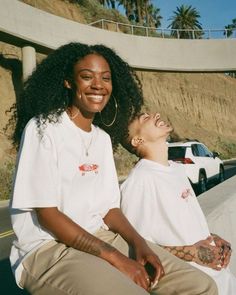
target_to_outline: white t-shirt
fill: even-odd
[[[11,215],[13,228],[17,238],[13,243],[10,256],[11,265],[16,277],[16,281],[19,282],[22,269],[22,260],[43,244],[55,238],[39,225],[35,211],[31,208],[44,207],[56,207],[87,231],[93,233],[102,227],[107,228],[104,223],[103,218],[111,208],[119,208],[120,196],[117,176],[115,168],[110,137],[98,127],[92,126],[92,131],[86,134],[74,124],[64,111],[58,123],[48,123],[40,136],[34,118],[30,120],[25,129],[19,153],[11,207]],[[88,149],[88,156],[85,155]]]
[[[121,209],[131,223],[144,238],[155,243],[165,246],[176,246],[191,245],[199,241],[207,238],[210,234],[207,223],[190,183],[187,177],[183,165],[170,161],[168,167],[149,160],[141,159],[136,165],[127,178],[121,186]],[[207,267],[201,266],[195,263],[190,263],[215,278],[218,287],[220,295],[236,295],[236,279],[227,268],[220,271],[216,271]]]

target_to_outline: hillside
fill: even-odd
[[[205,144],[212,150],[220,152],[222,158],[236,157],[236,79],[232,78],[223,74],[202,74],[151,72],[137,71],[138,75],[142,82],[145,102],[147,109],[159,111],[174,127],[173,139],[197,139]],[[123,161],[121,163],[117,161],[118,171],[128,171],[130,165]],[[130,162],[126,154],[122,154],[128,163]]]
[[[231,157],[236,156],[236,120],[235,116],[236,110],[236,79],[231,78],[223,74],[201,74],[154,72],[137,71],[142,82],[146,107],[158,111],[174,125],[174,138],[194,138],[203,142],[212,149],[221,152],[223,157]],[[15,100],[21,86],[21,49],[5,43],[0,42],[0,180],[5,178],[4,173],[4,167],[10,162],[14,162],[15,154],[10,142],[4,133],[3,129],[8,119],[5,112]],[[95,0],[81,1],[88,3],[84,6],[75,5],[70,0],[22,0],[23,2],[57,15],[76,21],[83,23],[87,23],[95,19],[99,19],[105,16],[114,20],[126,21],[125,18],[115,11],[109,11],[99,6],[93,6],[97,9],[92,10],[87,8]],[[132,157],[121,149],[114,155],[117,160],[117,167],[119,175],[126,174],[131,166]],[[44,57],[38,54],[37,58],[39,62]]]

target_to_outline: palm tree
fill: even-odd
[[[150,4],[150,0],[119,0],[119,4],[117,5],[123,5],[124,9],[125,7],[126,15],[129,19],[129,20],[133,20],[137,23],[144,24],[144,19],[148,19],[149,16],[147,15],[148,7]]]
[[[175,14],[168,20],[172,21],[168,27],[172,29],[171,35],[175,36],[176,37],[188,39],[196,38],[200,38],[203,34],[201,30],[202,30],[201,24],[198,20],[199,17],[200,19],[200,15],[198,11],[190,5],[188,6],[184,5],[180,5],[182,6],[176,8],[176,11],[172,12]],[[197,32],[195,31],[194,35],[192,30],[198,30]],[[183,31],[185,30],[190,30],[188,31]],[[177,31],[177,30],[181,30],[182,31]]]
[[[230,37],[233,33],[233,32],[236,28],[236,18],[232,20],[232,23],[226,26],[225,25],[226,32],[225,30],[224,35],[227,35],[225,36]]]
[[[106,6],[113,8],[111,9],[115,9],[115,2],[117,1],[113,0],[98,0],[98,1],[101,5],[105,6],[108,5]]]
[[[127,18],[131,21],[135,21],[137,23],[148,26],[152,26],[159,27],[161,23],[160,24],[160,20],[163,18],[160,16],[160,9],[155,7],[151,2],[150,0],[118,0],[118,5],[122,5],[124,7]]]
[[[132,0],[119,0],[118,2],[118,6],[121,5],[124,7],[125,11],[127,17],[130,21],[135,20],[134,7],[134,2],[136,1]]]
[[[160,14],[160,8],[155,7],[153,4],[150,4],[148,7],[149,23],[147,20],[147,25],[151,27],[155,27],[157,28],[161,26],[161,22],[162,16]]]
[[[143,17],[144,19],[143,14],[144,16],[143,11],[144,4],[143,2],[145,1],[141,0],[134,0],[135,12],[136,18],[136,22],[142,24],[143,24]]]

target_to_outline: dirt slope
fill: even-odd
[[[232,142],[236,143],[236,79],[232,78],[223,74],[208,74],[168,73],[139,72],[139,76],[143,82],[143,88],[146,99],[146,103],[152,109],[156,109],[167,116],[172,123],[178,136],[182,138],[196,138],[204,142],[214,148],[214,146],[221,149],[220,142]]]

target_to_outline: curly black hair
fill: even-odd
[[[99,114],[95,114],[94,123],[104,130],[110,135],[114,150],[127,134],[127,128],[128,124],[140,110],[143,104],[143,96],[141,83],[133,69],[115,53],[115,51],[103,45],[88,45],[74,42],[62,46],[50,54],[40,63],[32,74],[24,84],[22,93],[18,101],[12,106],[11,111],[13,113],[8,125],[14,125],[13,143],[18,147],[25,126],[32,117],[36,117],[38,128],[48,120],[51,122],[57,122],[60,115],[64,111],[71,105],[72,101],[71,93],[64,85],[64,80],[73,79],[73,72],[75,64],[89,54],[98,54],[104,57],[110,66],[112,78],[112,84],[113,88],[111,98],[102,112],[102,121]],[[108,123],[113,120],[115,113],[113,98],[116,99],[118,107],[117,117],[113,125],[109,127],[105,126],[102,122]]]

